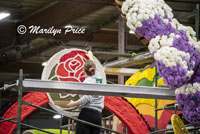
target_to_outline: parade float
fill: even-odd
[[[163,0],[127,0],[121,3],[121,12],[125,17],[127,25],[131,30],[150,41],[148,47],[152,55],[156,62],[156,66],[160,76],[163,80],[158,79],[158,83],[166,83],[167,86],[176,93],[176,98],[180,109],[182,109],[184,116],[192,125],[200,125],[200,110],[199,105],[200,99],[199,95],[200,91],[200,44],[195,37],[195,33],[191,27],[187,27],[182,25],[173,17],[172,10]],[[148,125],[144,119],[145,118],[152,128],[154,126],[149,115],[153,116],[154,115],[145,109],[147,103],[150,107],[155,105],[153,100],[147,100],[131,98],[113,97],[105,97],[105,107],[117,116],[128,128],[129,134],[134,133],[139,134],[151,132]],[[45,69],[42,75],[42,79],[51,80],[81,82],[85,79],[82,73],[82,65],[87,58],[85,55],[87,51],[79,50],[64,50],[57,53],[54,60],[50,59],[45,68],[50,67],[51,69]],[[23,100],[34,104],[38,106],[41,106],[48,103],[57,111],[65,113],[71,111],[76,112],[76,109],[69,109],[65,111],[59,106],[55,105],[52,98],[62,97],[68,101],[71,99],[77,99],[77,96],[72,94],[70,95],[66,94],[62,95],[54,95],[54,97],[50,97],[51,95],[47,93],[40,93],[33,92],[26,94],[23,98]],[[154,82],[155,74],[148,77],[145,75],[149,73],[144,73],[143,76],[138,72],[129,79],[126,83],[126,85],[143,85],[145,83],[150,87]],[[0,126],[0,133],[5,134],[12,133],[17,125],[9,122],[3,122]],[[14,103],[3,116],[4,118],[17,117],[17,103]],[[37,108],[30,107],[30,106],[22,105],[22,121]],[[102,73],[103,83],[106,83],[105,75],[106,74]],[[161,119],[165,111],[163,111],[158,118]],[[162,127],[165,127],[169,120],[168,118]],[[175,103],[170,101],[162,104],[162,106],[169,103]],[[151,82],[144,82],[143,78],[144,78]],[[139,78],[135,82],[135,75]],[[158,104],[162,102],[162,100],[158,100]],[[96,64],[100,65],[96,59]],[[149,69],[147,67],[144,72]],[[143,116],[138,113],[141,112]],[[146,104],[144,105],[140,105],[138,104]],[[150,74],[155,71],[150,72]]]

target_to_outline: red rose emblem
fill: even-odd
[[[85,75],[83,71],[84,62],[88,59],[86,55],[86,52],[82,51],[71,51],[70,53],[66,54],[65,55],[61,57],[60,62],[57,67],[56,71],[56,75],[57,75],[59,80],[62,81],[66,81],[79,82],[83,82],[85,79]]]

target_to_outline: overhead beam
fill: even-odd
[[[23,87],[24,87],[23,91],[26,92],[34,91],[35,92],[53,92],[66,93],[85,94],[95,95],[112,96],[128,97],[141,98],[161,99],[174,100],[175,100],[175,91],[168,88],[160,87],[156,87],[132,86],[128,86],[111,84],[94,84],[80,83],[68,82],[54,81],[36,80],[30,79],[26,79],[24,80],[23,81]]]
[[[110,67],[130,67],[143,64],[149,64],[153,62],[154,60],[149,52],[145,52],[147,53],[143,53],[137,54],[134,56],[130,58],[121,59],[107,63],[103,66]]]
[[[5,7],[19,8],[21,7],[21,3],[20,3],[16,1],[11,1],[13,2],[7,1],[0,1],[0,6]]]
[[[193,1],[189,0],[188,1],[182,0],[165,0],[165,2],[170,2],[183,3],[196,4],[200,4],[200,1],[198,0],[191,0]]]
[[[94,1],[90,1],[76,0],[71,1],[73,0],[58,0],[56,1],[65,2],[72,2],[78,4],[90,4],[92,6],[93,5],[97,5],[110,6],[115,6],[115,4],[113,3],[108,3],[101,1],[103,2],[99,1],[100,2]]]
[[[125,53],[120,53],[112,52],[98,51],[94,51],[93,54],[99,56],[97,55],[110,56],[123,57],[131,57],[132,55],[133,54]]]
[[[107,56],[118,57],[116,56],[123,57],[130,57],[133,55],[130,53],[135,52],[139,52],[145,50],[147,50],[147,47],[143,45],[137,44],[128,44],[126,47],[126,51],[129,51],[129,53],[118,53],[117,50],[117,44],[115,43],[108,43],[92,41],[93,42],[89,41],[80,41],[70,40],[72,41],[68,41],[62,44],[67,47],[65,48],[70,48],[72,47],[84,49],[87,47],[92,47],[93,53],[97,56],[105,56],[109,57]]]
[[[194,10],[194,5],[189,3],[188,4],[179,2],[165,1],[173,10],[173,11],[188,12],[189,10],[189,12]]]
[[[178,20],[185,18],[193,17],[194,16],[198,13],[197,10],[195,10],[193,11],[188,13],[181,16],[177,17]]]
[[[28,57],[29,56],[34,56],[32,55],[37,54],[55,45],[58,45],[58,42],[52,39],[45,40],[43,39],[38,39],[34,40],[30,43],[29,44],[19,45],[7,50],[2,52],[1,55],[0,60],[0,64],[1,62],[5,63],[14,62],[20,61],[20,60]]]
[[[119,13],[116,7],[110,7],[108,8],[112,8],[110,10],[105,13],[99,14],[94,18],[95,19],[91,21],[86,25],[88,26],[86,30],[87,30],[87,33],[85,34],[89,34],[94,33],[98,31],[102,28],[108,24],[115,22],[119,16]]]
[[[22,22],[29,18],[29,17],[34,16],[34,15],[39,13],[49,8],[54,5],[58,4],[60,2],[56,1],[53,1],[55,2],[52,2],[49,4],[45,6],[44,7],[37,10],[29,14],[20,20]]]
[[[19,77],[19,73],[3,72],[0,72],[0,78],[3,77],[13,77],[18,78]],[[39,75],[35,74],[23,74],[24,78],[25,77],[38,76],[39,79]]]
[[[55,36],[54,37],[50,35],[42,35],[39,37],[46,38],[52,38],[52,37],[55,39],[65,40],[69,40],[70,42],[70,40],[83,41],[98,42],[105,43],[113,43],[117,44],[118,42],[118,31],[113,31],[101,30],[97,32],[89,35],[83,34],[76,34],[70,33],[65,35],[63,34],[59,34]],[[134,48],[134,45],[143,45],[141,41],[137,39],[135,35],[127,34],[127,40],[128,44],[132,44]],[[86,32],[87,34],[87,29]]]
[[[139,69],[124,68],[119,68],[105,67],[105,69],[104,70],[107,75],[118,75],[131,76],[139,70]]]

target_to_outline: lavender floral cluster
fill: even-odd
[[[136,32],[141,35],[142,35],[147,39],[149,40],[156,37],[158,35],[162,36],[163,35],[169,35],[171,33],[177,31],[169,24],[171,23],[165,24],[158,14],[155,14],[154,17],[154,19],[151,18],[142,22],[142,27],[140,27],[136,28]],[[165,18],[169,20],[170,23],[172,19],[168,18],[167,14],[165,14]]]
[[[196,125],[200,125],[200,63],[197,67],[195,72],[191,79],[190,83],[186,84],[181,87],[176,89],[176,98],[179,105],[179,108],[182,109],[184,115],[186,119],[187,120],[191,123]]]
[[[164,77],[164,82],[172,89],[176,89],[176,95],[177,101],[185,116],[188,121],[194,124],[200,125],[200,87],[200,42],[197,42],[195,35],[196,34],[191,27],[187,27],[179,23],[173,16],[171,8],[162,0],[126,0],[122,6],[122,13],[126,14],[127,20],[127,26],[132,30],[150,40],[150,43],[148,47],[153,56],[156,61],[157,66],[160,76]]]
[[[189,121],[191,124],[200,125],[200,92],[199,88],[200,84],[199,82],[194,82],[196,83],[186,84],[181,87],[177,89],[176,90],[176,97],[179,108],[182,109],[185,119]]]

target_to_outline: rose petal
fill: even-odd
[[[65,70],[64,65],[64,63],[60,63],[62,64],[59,64],[57,70],[56,71],[56,75],[63,77],[68,77],[69,73]]]

